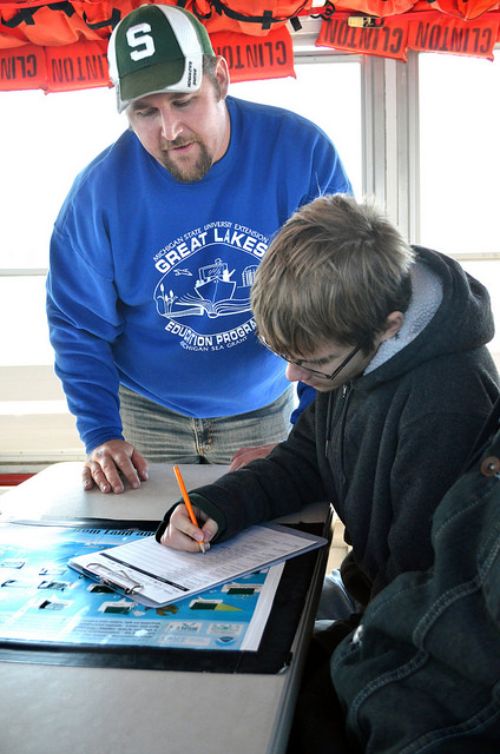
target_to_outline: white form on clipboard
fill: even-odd
[[[276,524],[252,526],[227,541],[214,545],[205,553],[184,553],[162,546],[151,536],[123,545],[78,556],[67,563],[77,571],[95,580],[102,581],[118,591],[129,595],[137,602],[150,607],[161,607],[182,598],[197,594],[236,578],[276,564],[327,544],[325,538],[295,530]]]

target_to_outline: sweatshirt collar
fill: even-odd
[[[412,293],[409,306],[404,316],[403,325],[395,336],[383,342],[365,369],[363,374],[367,375],[389,360],[410,343],[422,332],[432,319],[441,304],[443,297],[443,286],[440,277],[428,266],[417,260],[414,264],[410,272],[412,288]]]

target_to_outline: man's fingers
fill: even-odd
[[[107,477],[110,472],[109,467],[107,473],[101,463],[91,460],[86,464],[90,471],[91,477],[94,483],[99,487],[100,491],[106,494],[110,492],[118,492],[123,491],[123,486],[115,467],[114,471],[115,473],[111,475],[111,479]]]
[[[124,443],[117,450],[113,450],[105,459],[102,465],[106,475],[113,487],[113,492],[120,492],[124,491],[124,487],[118,471],[123,475],[132,489],[136,489],[140,487],[141,480],[145,482],[148,478],[148,465],[146,459],[132,446],[128,443]],[[115,489],[115,480],[117,480],[118,489]]]
[[[121,454],[116,453],[116,462],[107,450],[98,450],[91,463],[92,473],[94,480],[98,482],[101,491],[108,491],[105,489],[109,484],[112,491],[116,494],[122,493],[125,488],[122,480],[119,471],[123,471],[120,467],[120,460]],[[133,472],[136,478],[136,484],[138,485],[137,475]]]
[[[124,479],[133,490],[140,487],[141,481],[148,480],[148,463],[141,453],[125,440],[115,439],[106,442],[92,451],[85,466],[82,478],[84,489],[89,490],[95,483],[103,493],[112,492],[118,494],[125,491]]]
[[[85,490],[91,490],[94,486],[94,482],[91,471],[87,464],[85,464],[83,470],[82,474],[82,478],[83,486]]]
[[[246,447],[242,448],[237,451],[232,458],[229,470],[232,471],[238,470],[252,461],[259,458],[263,458],[268,456],[275,446],[275,444],[260,445],[262,446]]]
[[[147,481],[149,477],[148,468],[148,463],[142,454],[134,448],[131,458],[132,464],[136,468],[139,479],[143,481]]]

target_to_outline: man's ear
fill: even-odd
[[[404,316],[402,312],[398,311],[394,311],[387,316],[385,323],[385,328],[381,335],[381,342],[389,339],[395,336],[399,331],[403,324],[404,320]]]
[[[217,61],[215,72],[216,77],[219,85],[220,95],[220,99],[225,99],[227,95],[229,86],[230,77],[228,65],[226,60],[223,56],[218,56]]]

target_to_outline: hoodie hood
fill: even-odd
[[[381,383],[402,375],[427,361],[443,355],[467,351],[486,345],[494,336],[494,323],[489,294],[485,286],[467,273],[458,262],[438,252],[423,247],[413,246],[416,256],[415,264],[424,264],[433,275],[437,276],[441,284],[442,292],[441,301],[431,320],[418,335],[400,350],[374,369],[354,380],[353,387],[360,389],[370,389]]]

